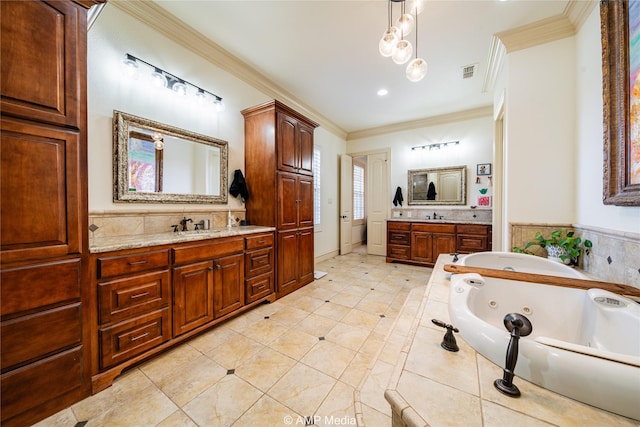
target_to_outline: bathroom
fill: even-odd
[[[387,218],[422,218],[435,213],[447,219],[476,218],[493,226],[492,250],[507,251],[528,241],[539,229],[570,228],[595,243],[583,268],[593,278],[640,287],[640,207],[602,204],[603,157],[602,142],[602,74],[600,44],[600,16],[597,2],[588,9],[575,33],[550,41],[506,52],[492,89],[493,103],[457,114],[447,110],[402,129],[375,133],[341,132],[322,120],[314,135],[314,144],[321,154],[321,224],[314,229],[314,254],[316,264],[324,266],[340,253],[340,169],[338,159],[347,154],[357,157],[386,153],[388,160]],[[245,167],[244,119],[239,111],[280,97],[271,89],[263,91],[247,83],[224,64],[224,54],[217,52],[206,58],[197,54],[192,41],[181,43],[176,35],[185,29],[170,20],[159,26],[152,21],[164,19],[154,8],[138,10],[133,5],[115,1],[104,8],[88,32],[87,114],[88,134],[88,213],[91,238],[171,232],[171,226],[184,218],[209,220],[213,227],[225,227],[230,215],[235,226],[247,216],[241,199],[230,196],[226,204],[118,203],[113,201],[113,110],[117,110],[228,141],[228,176],[230,185],[234,171]],[[131,53],[222,96],[226,111],[206,114],[195,104],[177,102],[122,77],[121,64],[125,53]],[[462,205],[408,205],[407,171],[463,165],[467,168],[466,203]],[[416,154],[412,147],[445,141],[459,141],[458,145],[427,152]],[[363,231],[352,231],[353,248],[362,243],[369,251],[372,239],[363,239]],[[392,204],[395,189],[400,188],[405,199],[402,206]],[[478,165],[491,165],[493,175],[479,174]],[[489,206],[478,206],[480,196],[488,196]]]

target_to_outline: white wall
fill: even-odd
[[[161,211],[170,208],[182,208],[186,205],[118,203],[112,202],[112,118],[114,109],[228,141],[228,183],[232,183],[234,169],[244,169],[244,122],[240,110],[268,101],[269,97],[239,79],[164,37],[114,6],[108,3],[88,34],[88,150],[89,172],[89,212],[119,211]],[[162,91],[125,78],[122,72],[122,62],[127,52],[222,97],[226,106],[226,111],[219,113],[179,99],[168,91]],[[315,133],[315,143],[323,149],[322,192],[322,228],[316,235],[316,257],[338,248],[337,218],[338,200],[337,156],[345,150],[346,144],[344,140],[318,127]],[[188,209],[226,210],[227,206],[212,205],[200,206],[189,205]],[[229,205],[234,209],[243,209],[241,201],[229,195]]]
[[[596,7],[576,37],[577,64],[575,70],[577,89],[577,135],[578,145],[576,155],[577,160],[576,177],[576,222],[582,225],[640,233],[640,207],[619,207],[602,204],[603,184],[603,145],[602,138],[603,132],[602,73],[601,52],[593,46],[600,46],[600,28],[599,9]]]
[[[475,205],[479,186],[475,186],[476,165],[480,163],[492,163],[493,151],[493,122],[491,116],[487,117],[442,124],[410,130],[402,131],[355,140],[348,142],[348,153],[358,153],[390,148],[391,152],[390,173],[390,191],[389,206],[393,208],[392,201],[397,187],[400,186],[405,201],[403,207],[407,206],[408,195],[407,191],[408,179],[407,171],[411,169],[420,169],[467,165],[467,205]],[[459,145],[448,146],[439,150],[411,150],[411,147],[457,140],[461,141]],[[492,194],[490,187],[488,194]]]

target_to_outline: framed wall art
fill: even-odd
[[[480,176],[490,176],[491,174],[491,163],[485,163],[483,164],[477,164],[477,175]]]

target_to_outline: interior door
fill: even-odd
[[[351,156],[344,154],[341,156],[340,167],[341,171],[340,178],[340,254],[343,255],[350,253],[352,250],[352,215],[353,193],[353,160]]]
[[[367,195],[366,199],[367,207],[367,250],[368,254],[386,256],[386,221],[388,214],[390,197],[389,197],[387,153],[377,153],[367,155]]]

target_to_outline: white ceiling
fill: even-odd
[[[388,2],[384,0],[337,0],[187,1],[154,0],[155,3],[236,57],[285,90],[310,109],[317,112],[346,133],[395,124],[490,105],[493,99],[492,90],[482,90],[488,68],[493,34],[562,14],[569,2],[561,0],[463,0],[429,1],[424,12],[418,16],[418,54],[430,64],[427,75],[421,82],[411,83],[405,77],[405,65],[398,65],[378,54],[378,42],[388,25]],[[461,67],[477,63],[476,76],[463,81]],[[390,92],[385,98],[375,94],[382,87]],[[394,3],[394,20],[400,13],[399,3]],[[413,32],[407,38],[415,45],[415,36]]]

